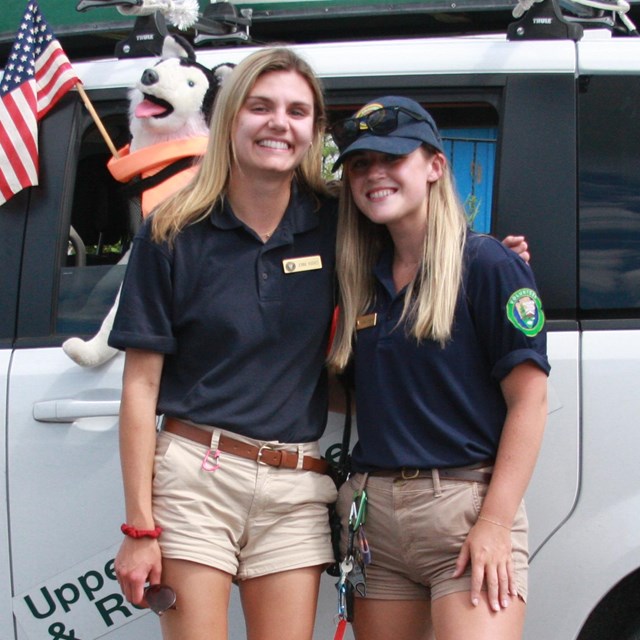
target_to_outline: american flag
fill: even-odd
[[[55,104],[61,97],[79,81],[65,53],[41,13],[36,0],[30,0],[28,4],[0,82],[0,205],[26,186],[38,185],[38,122]]]

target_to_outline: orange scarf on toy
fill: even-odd
[[[120,182],[126,183],[138,177],[143,179],[155,175],[175,162],[188,157],[204,155],[207,145],[208,137],[200,136],[159,143],[131,152],[129,144],[119,150],[120,158],[110,158],[107,166],[113,177]],[[165,199],[189,183],[197,170],[197,166],[190,166],[169,177],[158,184],[144,190],[141,197],[142,214],[145,218],[153,209]]]

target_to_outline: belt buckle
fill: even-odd
[[[266,444],[262,444],[259,448],[257,455],[256,462],[263,465],[268,466],[273,466],[277,467],[281,465],[278,463],[282,460],[282,456],[280,454],[279,462],[276,464],[272,463],[262,460],[263,451],[267,450],[276,453],[280,451]]]
[[[420,474],[420,469],[412,469],[402,468],[401,472],[401,476],[403,480],[410,480],[418,478]]]

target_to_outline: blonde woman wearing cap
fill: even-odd
[[[341,153],[336,164],[344,167],[338,233],[337,267],[341,294],[341,317],[329,361],[339,370],[354,362],[359,441],[352,454],[354,473],[340,491],[338,506],[343,522],[343,547],[355,537],[350,550],[363,558],[368,543],[372,561],[366,568],[366,596],[355,598],[354,632],[359,640],[398,638],[452,640],[516,640],[522,636],[527,588],[527,524],[523,500],[541,442],[546,416],[547,361],[543,311],[531,269],[494,239],[471,232],[454,189],[440,134],[430,114],[412,100],[394,95],[371,102],[352,118],[338,123],[332,130]],[[349,538],[349,525],[363,500],[363,491],[368,499],[364,526]]]

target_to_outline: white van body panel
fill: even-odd
[[[620,75],[627,74],[636,74],[640,68],[640,60],[638,54],[638,46],[634,39],[618,39],[608,40],[586,40],[577,42],[579,71],[582,74],[588,74],[611,73]]]
[[[509,42],[503,37],[465,39],[463,48],[458,40],[450,38],[444,39],[387,40],[366,42],[326,43],[291,47],[307,60],[321,77],[333,78],[367,76],[400,76],[423,75],[427,68],[429,74],[556,73],[575,73],[575,44],[567,41],[517,43]],[[138,80],[142,70],[156,62],[153,57],[120,60],[110,59],[73,64],[86,89],[125,87],[133,86]],[[209,68],[224,62],[237,63],[256,49],[249,47],[236,49],[197,50],[198,61]]]
[[[579,370],[580,338],[577,332],[548,333],[548,355],[552,368],[548,383],[548,418],[540,455],[526,497],[526,503],[530,526],[529,547],[531,556],[535,557],[538,550],[571,513],[577,498],[579,474],[580,426],[580,405]],[[535,582],[531,586],[535,591]]]
[[[531,565],[530,582],[532,586],[525,638],[544,638],[548,640],[567,640],[576,638],[592,609],[608,591],[629,573],[629,568],[640,566],[640,547],[637,540],[640,527],[640,467],[637,460],[640,447],[640,424],[638,415],[629,415],[626,409],[629,398],[637,398],[640,355],[640,334],[636,331],[585,331],[582,335],[581,358],[582,392],[581,467],[589,472],[581,474],[580,500],[570,518],[536,554]],[[615,467],[601,462],[616,460]],[[554,489],[551,482],[548,486],[549,495]],[[536,615],[538,611],[545,611],[545,616]],[[567,607],[567,597],[572,603]]]
[[[0,440],[0,505],[3,505],[0,509],[0,576],[5,576],[0,582],[0,629],[13,629],[13,623],[11,601],[11,570],[9,552],[10,535],[8,521],[7,487],[8,483],[6,444],[7,424],[7,390],[9,379],[10,366],[12,351],[0,349],[0,407],[4,407],[5,411],[0,411],[0,425],[2,436]]]

